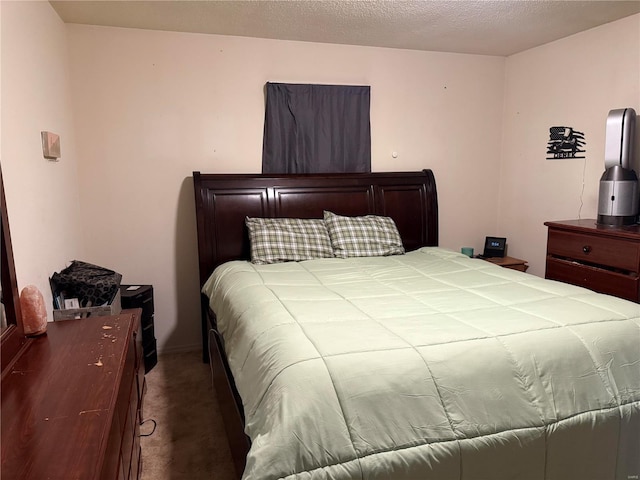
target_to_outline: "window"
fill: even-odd
[[[370,96],[370,86],[321,85],[301,84],[267,83],[262,168],[263,173],[308,173],[371,172]]]

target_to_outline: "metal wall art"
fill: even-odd
[[[549,128],[549,141],[547,145],[547,160],[560,159],[585,158],[584,154],[585,152],[584,146],[585,146],[584,134],[570,127],[562,126],[554,126]]]

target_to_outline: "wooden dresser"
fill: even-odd
[[[588,288],[595,291],[612,295],[640,303],[640,225],[613,227],[597,225],[595,220],[573,220],[545,223],[548,228],[548,238],[545,277]]]
[[[119,315],[49,323],[46,335],[32,339],[28,348],[3,374],[1,389],[1,456],[2,460],[1,477],[8,479],[120,480],[137,479],[141,476],[141,456],[139,429],[144,388],[144,372],[140,328],[140,309],[124,311]]]

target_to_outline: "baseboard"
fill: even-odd
[[[201,351],[202,346],[199,342],[198,344],[187,345],[183,346],[168,347],[158,348],[158,355],[160,356],[168,354],[181,353],[185,353],[195,351]]]

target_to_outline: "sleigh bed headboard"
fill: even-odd
[[[193,171],[198,237],[200,285],[204,283],[217,266],[227,261],[239,259],[249,259],[249,240],[244,221],[246,216],[268,217],[322,218],[324,209],[340,215],[352,216],[372,214],[390,216],[396,223],[406,250],[412,250],[424,246],[436,246],[438,242],[438,212],[435,180],[431,169],[416,172],[286,175],[244,174],[204,174]]]

